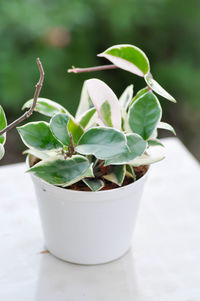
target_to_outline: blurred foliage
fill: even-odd
[[[0,103],[5,108],[7,115],[13,118],[19,111],[23,103],[32,97],[34,90],[34,85],[37,81],[39,76],[35,60],[37,56],[42,60],[45,71],[45,81],[41,96],[57,101],[66,106],[74,114],[79,100],[80,91],[83,81],[90,77],[97,77],[103,80],[113,88],[118,97],[127,85],[133,82],[137,90],[145,85],[143,80],[127,72],[120,70],[97,73],[89,73],[75,75],[67,73],[67,69],[74,65],[78,67],[85,67],[108,63],[105,59],[96,58],[96,54],[115,44],[130,43],[142,48],[150,59],[152,75],[178,100],[178,106],[163,101],[167,115],[172,119],[171,123],[179,129],[180,136],[190,145],[195,144],[191,140],[190,136],[196,137],[200,119],[197,113],[200,107],[199,97],[200,63],[199,57],[200,49],[200,33],[199,29],[200,21],[199,15],[200,9],[200,1],[196,0],[185,1],[175,0],[78,0],[1,0],[0,5]]]

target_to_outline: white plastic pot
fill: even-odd
[[[46,247],[52,254],[61,259],[70,262],[80,264],[96,264],[105,263],[117,259],[127,252],[131,245],[132,237],[144,184],[146,180],[148,171],[144,176],[135,182],[126,186],[111,190],[95,192],[85,191],[75,191],[54,186],[42,180],[33,174],[31,176],[34,184],[40,212]]]

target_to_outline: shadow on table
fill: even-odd
[[[75,301],[89,300],[93,301],[97,300],[108,301],[114,300],[121,301],[127,301],[140,300],[136,278],[135,274],[133,254],[130,250],[125,256],[113,262],[102,265],[90,266],[86,266],[71,264],[60,260],[50,254],[43,254],[42,257],[35,299],[35,301],[42,301],[46,300],[51,301],[57,300],[62,301],[66,300]]]

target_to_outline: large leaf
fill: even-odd
[[[83,181],[93,192],[101,190],[104,186],[104,182],[102,180],[98,179],[85,178],[84,180],[83,178]]]
[[[50,121],[50,128],[52,132],[56,139],[62,143],[63,145],[68,146],[70,143],[70,136],[68,130],[69,116],[65,114],[57,114],[53,116]]]
[[[170,131],[175,135],[176,135],[176,133],[174,129],[170,124],[163,122],[159,122],[157,126],[157,128],[162,129],[164,129]]]
[[[28,172],[34,172],[34,174],[51,184],[55,185],[59,185],[65,187],[77,182],[86,176],[88,176],[88,172],[90,169],[90,164],[86,157],[80,156],[74,156],[71,158],[69,158],[65,160],[61,159],[45,161],[40,162],[30,169],[29,168]]]
[[[102,81],[94,78],[95,79],[90,79],[86,81],[86,86],[91,99],[97,111],[98,116],[101,121],[102,121],[104,125],[108,126],[107,122],[108,123],[103,114],[105,107],[102,111],[102,105],[108,107],[110,119],[109,120],[113,127],[120,130],[121,128],[121,114],[119,102],[116,96],[112,90]]]
[[[126,134],[127,140],[128,149],[123,152],[106,160],[104,165],[112,165],[112,164],[116,165],[125,164],[131,161],[135,158],[141,155],[145,150],[147,146],[147,142],[142,139],[142,137],[136,134],[131,134]]]
[[[135,101],[130,108],[128,114],[128,120],[130,127],[133,132],[138,134],[144,138],[145,140],[149,138],[152,134],[161,118],[162,112],[162,110],[159,102],[156,96],[150,91],[144,94]]]
[[[107,59],[111,62],[118,67],[142,77],[150,71],[149,61],[147,57],[143,51],[137,47],[132,45],[126,44],[122,44],[120,45],[116,45],[107,49],[107,50],[97,56],[108,58]]]
[[[0,161],[4,155],[5,152],[4,147],[1,143],[0,146]]]
[[[79,118],[87,111],[94,106],[90,97],[88,91],[86,84],[86,81],[85,81],[82,88],[80,100],[78,108],[76,113],[75,118]]]
[[[0,105],[0,131],[4,129],[7,125],[7,122],[5,114],[3,109]],[[0,136],[0,144],[4,144],[6,139],[6,133]]]
[[[116,166],[112,166],[111,172],[108,174],[103,176],[103,178],[118,185],[119,186],[121,186],[123,183],[125,176],[126,172],[126,168],[125,165],[114,165]]]
[[[67,111],[64,107],[57,103],[51,100],[44,98],[38,98],[36,106],[34,110],[44,115],[51,117],[56,114],[59,113],[66,113]],[[23,105],[22,109],[30,108],[31,107],[33,103],[33,99],[30,100],[29,100]]]
[[[94,108],[91,108],[82,114],[78,120],[79,124],[84,128],[86,128],[94,115],[96,111],[97,110],[93,107]]]
[[[165,98],[175,103],[176,103],[176,100],[163,88],[152,78],[151,74],[146,74],[145,76],[145,80],[148,85],[150,86],[153,91]]]
[[[97,158],[99,159],[103,159],[112,158],[112,157],[120,154],[126,151],[128,151],[128,148],[126,144],[127,143],[125,135],[121,132],[117,130],[110,128],[100,127],[96,127],[90,129],[85,132],[79,141],[77,146],[76,149],[77,152],[86,155],[93,155]]]
[[[53,135],[51,131],[48,123],[44,122],[31,122],[17,128],[22,140],[26,146],[31,148],[35,148],[39,150],[48,150],[60,148],[63,146],[56,139]]]
[[[124,108],[122,109],[126,110],[130,103],[133,97],[133,85],[129,85],[131,86],[128,86],[122,94],[119,99],[119,101],[121,108]]]

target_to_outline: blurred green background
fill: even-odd
[[[200,8],[200,0],[185,1],[175,0],[73,0],[69,1],[65,0],[1,0],[0,6],[0,103],[4,108],[10,122],[20,115],[22,104],[33,96],[34,88],[39,76],[35,58],[40,57],[45,70],[45,81],[41,96],[57,101],[66,106],[71,113],[75,112],[79,100],[81,88],[84,80],[93,77],[97,77],[105,81],[115,92],[119,96],[128,84],[134,83],[136,91],[144,86],[144,80],[122,70],[117,70],[79,74],[68,74],[67,69],[74,65],[78,68],[110,63],[96,55],[112,45],[126,43],[133,44],[143,49],[149,58],[151,65],[151,71],[156,80],[170,93],[178,100],[177,105],[160,98],[164,113],[163,121],[167,121],[174,126],[179,137],[196,157],[200,160],[200,99],[199,95],[200,77],[200,20],[199,16]],[[23,157],[21,153],[24,148],[15,130],[11,130],[8,134],[6,154],[0,165],[4,164],[22,161]],[[31,121],[41,118],[38,114],[34,113]]]

